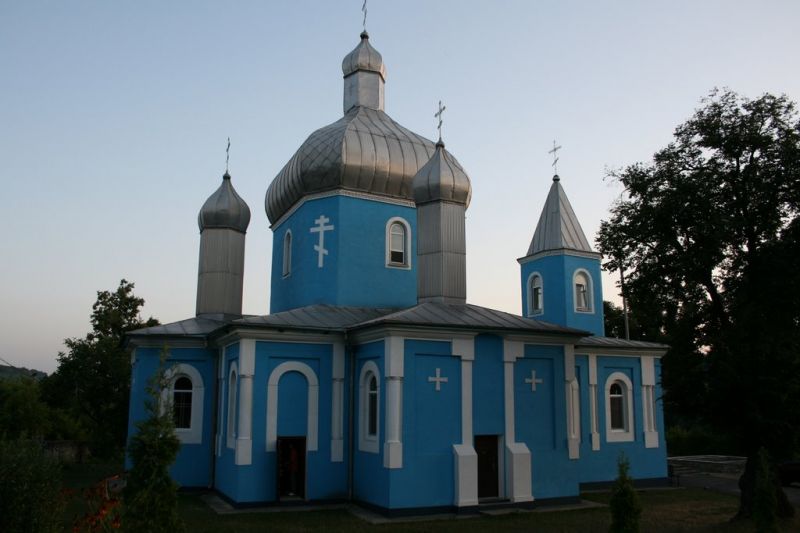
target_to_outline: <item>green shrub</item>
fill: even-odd
[[[642,510],[638,495],[628,474],[629,468],[629,463],[624,454],[620,454],[618,461],[618,476],[613,486],[611,498],[609,504],[612,515],[612,521],[609,531],[613,533],[636,533],[640,531],[639,521]]]
[[[762,533],[769,533],[778,531],[776,523],[777,509],[777,503],[776,484],[770,461],[768,452],[763,447],[758,451],[755,476],[756,477],[753,498],[753,518],[756,523],[757,530]]]
[[[0,440],[0,531],[7,533],[47,533],[61,530],[61,516],[64,504],[61,495],[61,481],[60,468],[56,461],[46,456],[40,444],[31,440],[17,439],[19,440]]]

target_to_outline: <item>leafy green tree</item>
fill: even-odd
[[[129,356],[122,347],[123,336],[128,331],[158,324],[153,317],[143,321],[138,314],[145,301],[133,294],[134,284],[122,279],[116,291],[99,291],[92,309],[91,319],[92,329],[84,338],[72,338],[64,340],[69,351],[58,354],[59,365],[55,373],[43,382],[44,399],[53,407],[64,407],[86,429],[95,445],[95,454],[108,455],[120,452],[124,446],[126,437],[131,373]]]
[[[4,439],[33,438],[43,439],[50,433],[50,415],[48,406],[41,400],[38,382],[26,377],[0,380],[0,438]]]
[[[618,476],[613,485],[611,498],[609,504],[612,515],[612,521],[609,531],[613,533],[638,533],[640,529],[640,519],[642,508],[639,498],[629,474],[629,463],[624,454],[620,454],[618,461]]]
[[[689,120],[675,129],[673,142],[655,154],[652,163],[636,163],[614,174],[626,191],[601,226],[597,244],[610,260],[604,265],[611,270],[625,269],[628,301],[653,321],[672,348],[663,359],[664,403],[684,418],[701,418],[737,440],[736,445],[753,462],[762,445],[775,457],[786,457],[797,449],[800,420],[800,223],[800,123],[794,104],[784,96],[765,95],[751,100],[730,91],[714,90]],[[743,497],[740,513],[748,517],[751,511]]]
[[[183,525],[177,512],[177,486],[169,474],[169,468],[177,456],[180,446],[180,441],[176,436],[172,408],[168,395],[162,395],[162,391],[169,390],[169,385],[165,373],[166,347],[161,358],[161,363],[155,375],[151,377],[147,390],[149,397],[146,402],[146,410],[148,417],[136,424],[137,432],[131,437],[128,447],[128,454],[132,463],[123,497],[124,507],[122,522],[125,530],[135,532],[146,531],[154,533],[161,532],[170,533],[182,530]]]

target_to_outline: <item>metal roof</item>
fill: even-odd
[[[427,163],[422,166],[413,179],[413,194],[415,202],[419,204],[440,200],[461,203],[468,207],[471,197],[471,185],[469,177],[455,158],[444,150],[444,144],[440,139],[436,144],[436,148],[434,154]]]
[[[578,346],[593,347],[607,347],[620,348],[643,349],[661,349],[665,350],[669,348],[669,345],[646,341],[629,340],[612,337],[605,337],[591,336],[580,340]]]
[[[594,253],[582,229],[567,197],[560,183],[560,178],[556,174],[553,178],[553,183],[549,192],[538,222],[533,238],[529,247],[527,255],[531,255],[545,251],[565,249]]]
[[[205,202],[198,215],[198,224],[201,232],[208,228],[230,228],[245,234],[249,224],[251,215],[249,208],[246,203],[237,193],[231,183],[231,176],[226,172],[223,177],[222,183],[219,187]]]
[[[361,41],[344,59],[342,65],[342,70],[345,77],[359,70],[365,70],[378,73],[385,81],[386,75],[386,70],[380,53],[371,46],[368,40],[370,35],[364,30],[360,35]]]
[[[226,320],[219,320],[202,317],[195,317],[189,319],[161,325],[138,329],[128,332],[125,336],[135,337],[156,336],[204,337],[210,333],[226,324]]]
[[[273,328],[287,328],[325,330],[343,330],[360,323],[367,321],[392,313],[396,309],[386,308],[371,308],[335,306],[324,304],[316,304],[308,306],[289,310],[269,315],[245,317],[232,322],[233,325],[258,326]]]

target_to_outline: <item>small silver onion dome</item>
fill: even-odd
[[[231,183],[231,176],[226,172],[223,177],[223,181],[219,188],[206,200],[198,215],[198,223],[200,231],[209,228],[226,228],[245,233],[249,224],[251,215],[250,210],[246,203],[236,192]]]
[[[436,150],[428,162],[420,168],[413,180],[413,195],[417,205],[435,201],[445,201],[464,204],[467,208],[471,198],[471,185],[469,177],[456,159],[450,153],[445,150],[443,141],[439,140],[436,145]]]
[[[360,70],[371,71],[379,74],[385,81],[386,75],[386,70],[380,53],[369,44],[369,34],[364,30],[360,35],[361,39],[360,43],[343,59],[342,67],[344,78]]]

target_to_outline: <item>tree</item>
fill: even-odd
[[[147,390],[149,397],[145,404],[148,418],[137,423],[137,432],[129,439],[128,454],[132,464],[123,496],[124,504],[123,525],[127,531],[167,532],[172,533],[183,529],[177,510],[177,486],[171,477],[168,469],[177,456],[181,443],[175,434],[175,430],[172,407],[169,397],[162,394],[169,386],[164,365],[167,355],[166,347],[162,353],[160,366],[155,375],[151,377]]]
[[[612,521],[609,531],[613,533],[636,533],[640,531],[640,526],[639,522],[642,511],[642,507],[639,498],[629,474],[629,463],[624,454],[620,454],[618,461],[618,476],[614,483],[609,504],[612,515]]]
[[[72,338],[64,340],[69,351],[58,354],[59,366],[54,374],[43,382],[43,397],[53,407],[64,407],[78,420],[89,433],[95,447],[94,452],[107,455],[121,451],[124,446],[127,432],[128,407],[130,387],[130,363],[129,356],[122,347],[123,336],[127,331],[159,324],[153,317],[143,322],[138,313],[145,301],[133,294],[134,284],[123,279],[115,291],[99,291],[92,309],[91,319],[92,329],[84,338]]]
[[[655,154],[652,163],[638,163],[610,174],[624,186],[624,194],[612,209],[610,219],[602,222],[598,240],[600,250],[610,258],[605,268],[626,271],[626,289],[631,305],[650,317],[672,347],[662,360],[666,406],[687,417],[701,417],[735,439],[740,450],[753,462],[761,445],[774,457],[786,457],[797,450],[800,421],[800,238],[800,125],[794,103],[783,96],[764,95],[750,100],[728,90],[714,90],[688,121],[676,128],[673,142]],[[744,517],[751,514],[743,496],[740,512]]]

